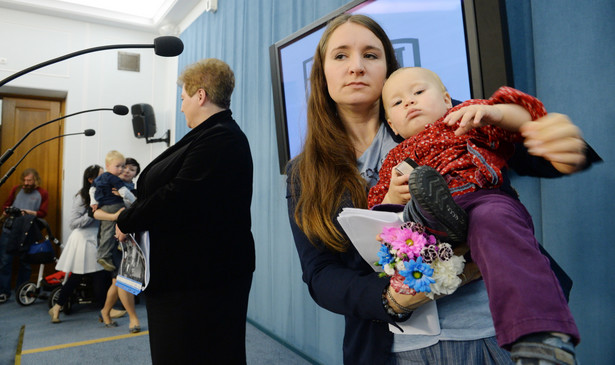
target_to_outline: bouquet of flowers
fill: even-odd
[[[378,255],[379,260],[375,265],[383,267],[384,271],[381,276],[391,276],[391,287],[399,293],[413,295],[419,292],[424,292],[429,298],[434,299],[435,295],[444,294],[442,295],[452,294],[460,284],[462,280],[458,277],[463,271],[465,260],[462,256],[455,256],[450,244],[441,242],[432,235],[426,233],[422,225],[412,222],[407,222],[398,227],[384,227],[380,233],[381,245]]]

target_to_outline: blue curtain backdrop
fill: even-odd
[[[203,58],[215,57],[227,62],[235,72],[236,84],[231,104],[234,117],[250,141],[254,162],[254,194],[252,204],[253,232],[256,244],[256,267],[250,299],[248,316],[251,321],[286,343],[320,363],[340,364],[343,332],[343,317],[319,308],[312,300],[301,278],[301,271],[288,221],[285,194],[285,176],[280,175],[277,148],[268,49],[270,45],[345,4],[345,0],[292,1],[284,0],[221,0],[216,13],[204,13],[180,36],[185,44],[185,50],[179,58],[179,73],[185,66]],[[220,242],[211,258],[220,259],[226,256],[232,270],[232,255],[242,254],[231,247],[224,247],[224,242]],[[177,135],[180,139],[188,131],[184,116],[177,108]],[[241,171],[237,169],[237,178],[241,180]],[[212,301],[217,299],[212,292]]]
[[[516,177],[513,182],[534,218],[539,239],[575,281],[571,297],[571,306],[582,335],[582,342],[578,349],[580,361],[587,364],[610,364],[615,356],[610,340],[615,334],[615,319],[611,312],[615,305],[614,267],[610,264],[615,255],[610,229],[615,223],[611,210],[615,207],[615,197],[610,188],[615,182],[613,160],[615,153],[612,141],[615,136],[615,124],[611,123],[614,108],[610,102],[615,92],[615,69],[612,59],[615,42],[615,4],[610,0],[597,0],[581,4],[573,0],[507,0],[507,7],[516,87],[539,97],[549,110],[568,114],[583,130],[586,137],[606,161],[587,172],[562,179],[544,180]],[[186,49],[179,59],[179,73],[185,66],[202,58],[215,57],[226,61],[235,72],[236,84],[231,106],[235,118],[250,140],[254,161],[253,231],[256,243],[257,259],[248,315],[251,321],[283,342],[316,362],[327,364],[342,364],[343,318],[316,306],[301,279],[301,271],[288,223],[285,195],[285,177],[279,174],[268,48],[272,44],[348,2],[344,0],[220,0],[217,13],[203,13],[181,36]],[[221,242],[212,249],[212,259],[227,259],[232,271],[232,256],[242,254]],[[188,132],[184,117],[177,107],[177,139]]]
[[[613,192],[615,160],[615,126],[613,122],[615,87],[615,65],[612,61],[615,45],[615,2],[608,0],[581,2],[571,0],[561,1],[531,1],[536,94],[544,103],[548,110],[568,114],[582,129],[586,137],[606,161],[587,172],[560,179],[540,181],[539,201],[542,209],[533,216],[541,215],[544,245],[568,272],[575,282],[572,292],[570,304],[582,337],[579,353],[580,360],[586,364],[614,364],[615,349],[608,339],[615,335],[615,317],[612,313],[615,303],[615,267],[611,264],[615,256],[615,249],[611,228],[615,227],[615,196]]]

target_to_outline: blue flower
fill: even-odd
[[[404,283],[418,292],[431,292],[430,285],[436,281],[432,278],[434,271],[429,265],[422,262],[422,257],[419,256],[416,260],[411,260],[405,263],[406,270],[400,271],[400,275],[405,277]]]
[[[390,254],[389,249],[385,244],[381,244],[381,247],[378,253],[379,260],[378,263],[382,266],[384,266],[393,262],[394,261],[394,257]]]

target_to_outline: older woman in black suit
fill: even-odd
[[[253,164],[248,140],[232,117],[229,107],[234,84],[233,72],[226,63],[216,59],[205,59],[187,67],[177,81],[182,87],[182,111],[185,115],[190,132],[150,163],[141,174],[138,186],[139,198],[131,207],[120,214],[117,221],[118,237],[124,239],[122,232],[149,232],[151,246],[150,281],[145,291],[152,359],[154,364],[181,363],[208,363],[245,364],[245,327],[248,299],[255,263],[254,243],[251,228],[250,204],[252,196]]]

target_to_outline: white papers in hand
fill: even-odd
[[[363,259],[377,272],[383,271],[382,266],[376,266],[374,263],[378,261],[378,253],[381,244],[377,239],[377,235],[381,233],[384,227],[389,227],[398,226],[403,223],[402,213],[398,213],[382,211],[377,211],[355,208],[344,208],[337,219],[347,235]],[[418,335],[436,335],[440,333],[439,317],[438,316],[436,302],[430,301],[414,311],[411,317],[406,321],[397,324],[402,328],[404,332],[402,332],[394,326],[389,325],[389,330],[395,334]]]

